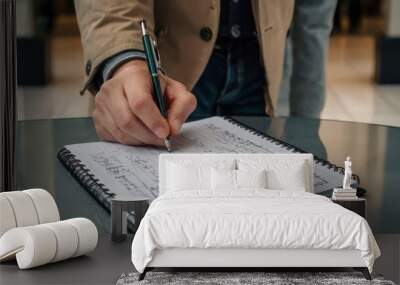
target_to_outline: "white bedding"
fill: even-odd
[[[248,189],[239,191],[221,192],[218,197],[192,191],[166,193],[154,200],[140,224],[133,241],[132,248],[132,261],[136,269],[141,273],[152,259],[154,249],[177,248],[255,248],[324,249],[359,249],[363,258],[371,273],[374,261],[381,254],[367,222],[360,216],[334,203],[325,197],[311,193],[295,191],[271,191],[264,189]]]

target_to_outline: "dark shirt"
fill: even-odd
[[[249,0],[221,0],[221,7],[220,22],[218,34],[218,38],[226,40],[242,39],[246,39],[251,37],[255,37],[256,32],[252,10],[251,1]]]
[[[256,41],[256,32],[252,10],[251,0],[221,0],[221,10],[219,28],[217,40],[217,45],[221,46],[233,44],[232,42],[235,42],[239,40],[247,40],[252,38]],[[135,58],[145,58],[143,51],[132,50],[128,50],[114,56],[106,61],[101,68],[101,72],[95,78],[97,86],[101,86],[104,81],[110,78],[115,70],[122,64]],[[254,48],[258,49],[258,45]],[[256,49],[255,52],[259,52]]]

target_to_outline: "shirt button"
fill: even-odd
[[[85,67],[86,74],[88,77],[90,73],[92,68],[92,64],[91,60],[88,60]]]
[[[206,41],[210,41],[212,38],[212,30],[208,27],[205,27],[201,28],[200,32],[200,36],[202,40]]]
[[[239,38],[241,34],[240,27],[239,25],[233,25],[231,28],[231,35],[235,38]]]

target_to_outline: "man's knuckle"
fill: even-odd
[[[112,83],[111,85],[110,81],[107,81],[103,83],[100,89],[100,92],[105,95],[107,95],[111,93],[112,91]]]
[[[125,133],[119,130],[116,131],[117,140],[122,144],[129,144],[129,136]]]
[[[130,140],[124,136],[120,141],[121,144],[127,145],[131,144]]]
[[[131,110],[137,111],[142,110],[148,103],[149,98],[142,96],[138,97],[136,97],[136,98],[130,101],[130,107],[133,109]]]
[[[106,140],[110,140],[110,138],[108,138],[106,133],[103,127],[98,125],[96,127],[96,132],[99,138],[104,141]]]
[[[187,90],[186,86],[182,83],[178,81],[174,81],[175,87],[180,90],[185,91]]]
[[[132,123],[132,119],[133,118],[126,117],[122,118],[119,122],[119,123],[122,129],[126,130],[130,129]]]
[[[188,105],[190,109],[195,109],[197,105],[197,99],[194,97],[196,96],[190,95],[187,97],[188,103]]]
[[[102,106],[103,101],[103,97],[101,93],[97,94],[94,100],[95,104],[96,109],[97,108]]]
[[[97,125],[97,120],[99,116],[99,111],[98,109],[94,109],[94,111],[92,113],[92,118],[93,118],[96,125]]]
[[[162,124],[159,120],[156,119],[152,119],[152,120],[148,122],[148,125],[149,129],[154,130],[159,128],[163,125]]]

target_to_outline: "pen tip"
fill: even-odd
[[[168,152],[172,152],[172,150],[171,143],[169,138],[165,138],[164,141],[164,143],[166,147]]]

